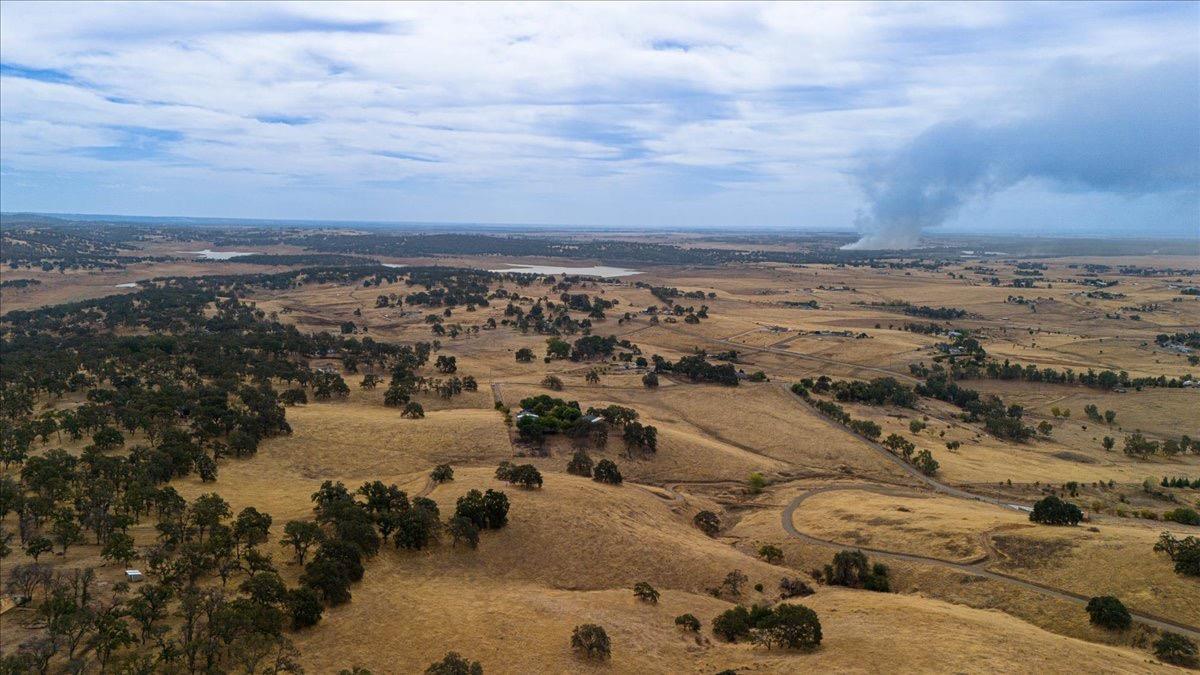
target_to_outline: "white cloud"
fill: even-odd
[[[895,147],[938,120],[954,117],[1005,117],[1039,104],[1024,95],[1053,62],[1071,58],[1101,65],[1195,55],[1195,6],[977,3],[866,4],[362,3],[4,3],[0,8],[3,143],[0,163],[6,176],[21,176],[20,189],[4,187],[5,209],[79,210],[112,182],[157,187],[164,201],[130,200],[125,212],[163,208],[179,181],[202,176],[207,183],[182,190],[174,210],[222,208],[216,194],[246,204],[262,184],[276,189],[248,215],[302,217],[289,194],[322,186],[347,199],[326,209],[350,217],[409,219],[413,194],[455,194],[483,205],[470,218],[491,221],[497,193],[517,203],[509,211],[535,215],[545,195],[589,205],[596,185],[626,198],[617,215],[641,211],[650,222],[679,217],[711,218],[698,194],[732,205],[777,193],[773,224],[791,223],[818,186],[825,201],[853,202],[860,197],[844,174],[864,154]],[[127,143],[123,126],[178,132],[179,137],[123,152],[93,150]],[[569,214],[557,207],[545,211],[573,222],[597,222],[596,213]],[[72,181],[57,192],[31,177]],[[794,209],[784,204],[788,190],[795,193]],[[51,194],[72,206],[58,209]]]

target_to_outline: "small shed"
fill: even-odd
[[[125,576],[126,580],[132,583],[142,582],[145,579],[143,573],[136,569],[125,569]]]
[[[540,416],[526,409],[523,409],[514,417],[519,421],[527,418],[538,419]]]

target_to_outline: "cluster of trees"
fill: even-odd
[[[878,562],[871,564],[868,557],[860,550],[847,550],[840,551],[834,555],[831,564],[825,565],[821,578],[826,584],[882,592],[890,592],[889,570],[886,566]]]
[[[509,301],[504,313],[506,317],[503,321],[524,333],[531,330],[539,334],[559,336],[590,332],[593,326],[590,317],[578,320],[571,316],[568,306],[538,299],[527,312],[515,303]],[[565,359],[569,352],[561,357]]]
[[[1158,387],[1175,388],[1181,387],[1182,383],[1193,378],[1189,373],[1172,378],[1164,376],[1152,377],[1131,377],[1124,371],[1102,370],[1098,372],[1089,368],[1086,373],[1077,373],[1071,368],[1060,370],[1048,367],[1040,368],[1033,364],[1020,365],[1006,359],[1002,363],[991,359],[981,364],[973,360],[955,362],[952,366],[952,379],[982,379],[1013,380],[1067,384],[1073,384],[1102,389]],[[919,376],[923,363],[909,367]]]
[[[1188,576],[1200,577],[1200,538],[1193,536],[1178,538],[1168,532],[1163,532],[1154,547],[1154,551],[1166,553],[1174,563],[1174,569],[1176,573]]]
[[[489,289],[491,283],[504,279],[504,275],[476,269],[445,267],[407,267],[402,270],[408,287],[421,287],[425,289],[410,293],[404,297],[404,302],[411,306],[440,307],[453,308],[461,305],[473,310],[477,306],[489,307]]]
[[[656,354],[652,356],[655,373],[677,373],[687,377],[693,382],[713,383],[728,386],[737,386],[739,380],[737,371],[732,364],[711,364],[706,359],[706,354],[702,352],[694,355],[683,357],[678,361],[673,363]]]
[[[0,280],[0,288],[27,288],[25,287],[40,285],[41,281],[34,279],[7,279],[3,280]]]
[[[501,461],[495,473],[495,478],[528,489],[540,488],[543,483],[543,479],[538,469],[533,464],[516,465],[507,461]]]
[[[561,302],[571,311],[586,312],[589,318],[598,319],[605,319],[605,310],[615,307],[618,303],[598,296],[592,297],[587,294],[573,294],[564,292],[560,297]]]
[[[1050,525],[1077,525],[1083,518],[1083,511],[1074,504],[1065,501],[1054,495],[1050,495],[1035,503],[1029,517],[1030,521]]]
[[[1124,437],[1123,451],[1127,455],[1144,459],[1160,452],[1167,456],[1173,456],[1190,451],[1200,455],[1200,442],[1194,441],[1187,435],[1183,435],[1180,440],[1170,439],[1160,442],[1148,439],[1138,431]]]
[[[937,320],[948,320],[964,318],[969,314],[964,310],[955,308],[922,306],[916,306],[906,301],[896,300],[892,301],[866,303],[861,301],[854,303],[889,309],[898,309],[906,315]]]
[[[809,608],[799,604],[782,603],[773,607],[755,605],[749,609],[741,604],[727,610],[712,620],[713,633],[725,641],[735,642],[749,638],[753,643],[770,649],[777,648],[810,651],[818,647],[822,639],[821,625],[817,614]]]
[[[129,255],[124,253],[138,250],[132,243],[139,235],[130,228],[122,226],[89,227],[57,221],[52,226],[41,217],[36,217],[40,222],[12,223],[7,216],[0,238],[0,260],[12,269],[37,267],[46,272],[73,270],[123,269],[129,264],[172,259],[164,257]]]
[[[285,628],[302,629],[320,621],[322,604],[313,590],[305,586],[288,589],[269,556],[257,547],[269,540],[272,517],[248,506],[233,518],[229,504],[217,494],[203,494],[190,504],[166,487],[155,498],[157,544],[140,552],[133,547],[132,539],[120,529],[110,534],[103,549],[105,558],[125,565],[139,557],[148,579],[133,592],[127,582],[116,585],[111,593],[98,590],[93,569],[51,570],[50,566],[36,563],[14,566],[9,574],[8,591],[33,601],[44,632],[11,651],[0,668],[7,672],[46,672],[57,659],[66,670],[82,671],[94,663],[103,671],[153,672],[178,669],[192,672],[243,671],[299,672],[296,650],[284,634]],[[208,580],[219,575],[219,586]]]
[[[926,475],[934,475],[941,466],[933,457],[930,451],[926,449],[917,451],[914,443],[895,433],[891,433],[880,443],[896,454],[901,455],[904,459]]]
[[[1186,476],[1170,477],[1164,476],[1159,484],[1163,487],[1178,488],[1200,488],[1200,477],[1189,480]]]
[[[1023,408],[1018,405],[1007,405],[996,395],[981,396],[978,391],[959,386],[940,363],[928,368],[921,364],[911,366],[913,373],[926,379],[915,388],[917,394],[949,402],[963,409],[965,413],[964,419],[969,422],[982,422],[986,431],[999,438],[1020,442],[1034,437],[1035,429],[1023,423]]]
[[[616,463],[607,459],[603,459],[598,463],[594,463],[585,450],[577,450],[567,466],[567,472],[573,475],[589,477],[598,482],[616,485],[621,485],[623,478]]]
[[[875,421],[855,419],[835,402],[812,398],[806,383],[812,386],[813,390],[831,391],[833,387],[826,376],[821,376],[816,382],[806,379],[793,385],[791,390],[806,400],[825,416],[845,426],[855,433],[871,441],[878,441],[883,429]],[[929,450],[923,449],[918,452],[914,443],[897,434],[892,433],[880,443],[904,459],[926,475],[935,475],[940,466]],[[892,378],[880,378],[886,380]]]
[[[830,385],[835,399],[842,402],[863,403],[873,405],[894,405],[904,407],[911,407],[917,402],[917,397],[912,388],[902,384],[892,377],[879,377],[866,382],[856,380],[836,381]],[[801,385],[811,387],[816,383],[806,384],[803,379]]]
[[[1105,410],[1102,414],[1095,404],[1085,404],[1084,409],[1085,415],[1091,420],[1098,423],[1103,422],[1110,425],[1115,422],[1116,414],[1114,410]]]
[[[606,445],[610,428],[620,428],[627,450],[657,451],[657,428],[637,422],[639,415],[634,409],[616,405],[610,405],[604,408],[589,408],[585,415],[577,401],[568,401],[544,394],[523,399],[519,402],[523,410],[534,414],[520,416],[516,424],[519,436],[523,441],[536,444],[544,442],[546,436],[561,433],[570,438],[575,446],[581,448],[590,444],[600,449]]]
[[[628,340],[620,339],[613,335],[603,337],[596,335],[588,335],[577,339],[571,344],[557,337],[547,339],[547,359],[569,359],[573,361],[585,361],[611,357],[618,347],[629,350],[630,355],[640,353],[638,347]]]
[[[707,297],[711,299],[716,297],[715,293],[706,293],[702,291],[688,291],[686,292],[674,287],[660,287],[638,281],[640,282],[635,282],[635,287],[649,290],[652,295],[661,301],[672,304],[675,298],[705,299]]]

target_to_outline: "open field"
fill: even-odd
[[[218,492],[235,514],[250,506],[273,517],[269,540],[261,544],[289,588],[299,586],[305,570],[279,542],[286,522],[313,518],[313,493],[328,479],[354,489],[375,479],[434,501],[444,523],[468,490],[502,490],[511,504],[506,527],[481,532],[478,549],[454,544],[448,532],[423,550],[404,551],[387,542],[365,565],[348,603],[328,607],[316,627],[285,631],[307,672],[333,672],[356,665],[380,672],[418,672],[451,649],[483,663],[486,672],[884,672],[1154,672],[1171,670],[1147,649],[1161,629],[1200,631],[1200,587],[1153,548],[1162,531],[1195,536],[1200,528],[1160,520],[1172,510],[1200,506],[1200,487],[1158,487],[1162,477],[1200,479],[1200,451],[1129,457],[1122,442],[1135,431],[1160,444],[1199,434],[1200,388],[1178,386],[1188,373],[1200,373],[1180,343],[1155,338],[1200,327],[1200,301],[1178,293],[1196,277],[1121,274],[1119,264],[1200,269],[1193,257],[1085,260],[1110,267],[1085,278],[1082,258],[1044,259],[1033,289],[1008,285],[1026,269],[1006,257],[956,259],[933,267],[772,263],[636,266],[640,274],[609,281],[487,278],[488,303],[424,304],[405,298],[426,288],[405,282],[320,281],[240,288],[238,299],[303,337],[327,331],[327,343],[288,355],[296,364],[344,379],[348,392],[316,401],[314,385],[267,376],[268,387],[307,391],[308,403],[283,407],[291,433],[266,435],[247,458],[218,457],[215,482],[190,473],[165,482],[187,501]],[[956,383],[1021,407],[1023,424],[1052,426],[1022,442],[996,436],[959,406],[923,395],[908,407],[841,400],[843,412],[929,451],[939,466],[930,475],[829,418],[789,389],[803,378],[865,381],[889,376],[907,388],[924,381],[910,365],[949,365],[951,332],[970,334],[993,361],[1176,378],[1176,386],[1112,387],[972,377]],[[233,262],[149,261],[103,272],[4,270],[3,279],[38,278],[42,284],[3,290],[4,312],[138,291],[115,284],[164,276],[286,273],[301,266]],[[806,580],[816,593],[792,599],[817,611],[825,640],[811,653],[727,642],[712,633],[711,619],[737,604],[774,604],[784,576]],[[520,400],[543,394],[578,403],[581,411],[621,405],[657,431],[654,451],[631,447],[615,423],[602,444],[553,432],[540,441],[521,437]],[[890,594],[823,584],[814,577],[843,548],[869,551],[889,567]],[[642,384],[655,356],[673,362],[700,353],[741,373],[734,386],[700,382],[663,367],[656,388]],[[1113,633],[1090,625],[1078,596],[1114,595],[1141,616],[1164,621]],[[96,567],[107,599],[122,575],[89,533],[63,555],[41,554],[56,569]],[[575,258],[457,255],[377,257],[388,262],[495,269],[511,263],[592,264]],[[601,623],[612,640],[612,660],[597,665],[574,656],[568,643],[574,625]],[[573,344],[587,333],[630,341],[607,358],[547,358],[552,335]],[[595,317],[577,309],[558,313],[563,331],[517,325],[517,319],[568,301],[571,293],[616,303]],[[1030,523],[1028,507],[1052,493],[1080,506],[1089,520],[1072,528]],[[31,609],[0,614],[0,653],[8,655],[41,631]],[[395,355],[346,357],[367,341],[429,346],[428,360],[406,370]],[[580,446],[596,461],[615,461],[625,482],[612,486],[567,472]],[[39,393],[29,417],[88,409],[87,386],[55,394]],[[60,447],[75,457],[88,457],[91,432],[73,440],[59,431],[29,444],[34,457]],[[545,483],[525,490],[495,477],[501,461],[533,464]],[[107,455],[124,458],[161,440],[136,424]],[[146,514],[127,530],[143,553],[161,539],[153,515]],[[212,247],[199,241],[142,243],[147,255]],[[734,569],[748,577],[738,594],[713,592]],[[656,605],[637,601],[630,589],[646,581],[662,594]],[[701,510],[714,512],[721,524],[710,537],[692,522]],[[439,384],[470,375],[478,389],[437,394]],[[678,630],[672,620],[685,612],[700,618],[698,635]],[[392,381],[413,387],[400,404],[384,405]],[[294,244],[247,248],[281,256],[307,253]],[[437,485],[428,476],[441,463],[454,466],[454,480]],[[1087,404],[1116,412],[1112,423],[1087,419]],[[1117,299],[1086,296],[1099,287],[1082,279],[1103,279]],[[171,332],[121,327],[123,340]],[[779,546],[783,559],[769,563],[758,555],[762,545]],[[4,569],[32,562],[16,545]],[[224,396],[238,415],[247,407],[232,388]],[[951,317],[921,315],[920,307],[961,311]],[[171,420],[185,429],[197,413],[190,409]],[[401,415],[408,401],[419,403],[424,417]],[[14,512],[1,521],[7,533],[19,526]],[[359,386],[367,373],[381,378],[373,389]],[[16,481],[22,469],[15,463],[0,473]],[[835,402],[833,392],[816,392],[811,401]],[[454,357],[454,367],[437,370],[437,358]],[[767,250],[796,250],[784,241]]]

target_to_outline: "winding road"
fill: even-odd
[[[813,537],[798,530],[794,523],[794,514],[804,501],[817,494],[843,490],[862,490],[898,496],[903,491],[869,484],[850,484],[816,488],[805,492],[792,499],[783,510],[780,523],[789,536],[813,544],[857,549],[876,557],[937,566],[1013,585],[1046,596],[1086,606],[1089,596],[989,570],[985,567],[993,561],[990,553],[973,562],[958,562],[934,557],[866,547]],[[1200,628],[1155,615],[1130,610],[1130,614],[1138,621],[1155,628],[1184,634],[1200,641]]]

